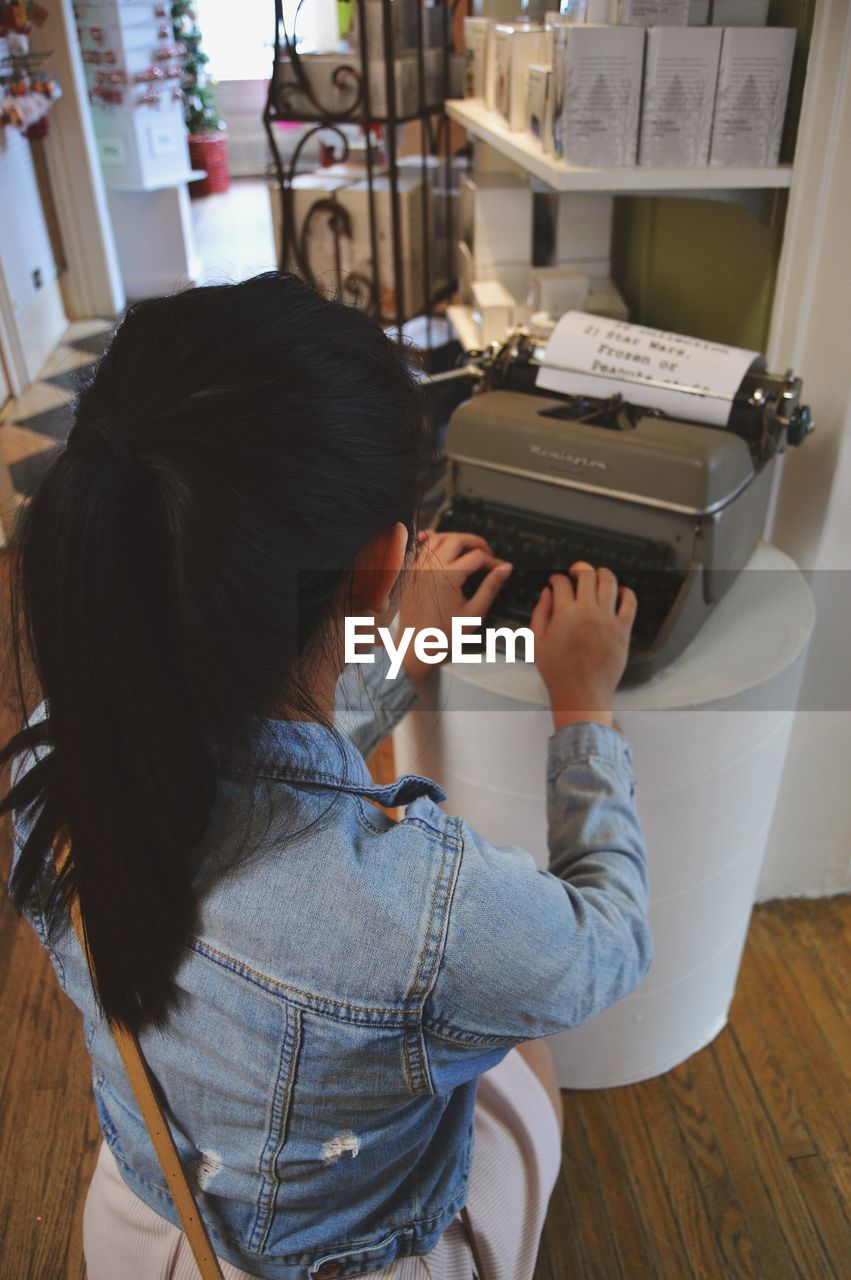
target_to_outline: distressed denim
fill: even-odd
[[[319,725],[266,720],[261,731],[264,764],[248,773],[225,772],[196,865],[199,921],[175,977],[181,1000],[166,1032],[143,1031],[141,1046],[162,1090],[182,1163],[193,1179],[215,1249],[223,1258],[267,1280],[366,1275],[406,1255],[427,1253],[466,1201],[477,1078],[519,1043],[581,1024],[635,988],[650,964],[651,946],[646,917],[646,851],[636,811],[629,744],[615,731],[591,722],[565,727],[549,740],[547,775],[550,871],[540,871],[528,851],[493,846],[461,820],[442,811],[443,792],[428,779],[409,775],[388,786],[373,785],[363,759],[416,698],[408,678],[388,681],[384,654],[375,665],[346,670],[338,688],[338,735]],[[46,935],[43,907],[53,868],[48,867],[28,914],[70,998],[82,1010],[100,1124],[126,1182],[155,1212],[180,1225],[107,1026],[98,1016],[85,964],[68,922]],[[399,822],[387,817],[373,802],[406,808]],[[17,814],[16,854],[32,817]]]

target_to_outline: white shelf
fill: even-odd
[[[545,155],[539,143],[526,132],[510,130],[501,116],[486,109],[479,100],[458,99],[445,102],[447,115],[477,137],[554,189],[560,191],[581,191],[642,192],[786,188],[790,186],[792,165],[759,168],[705,167],[653,167],[649,166],[615,167],[593,169],[572,167],[550,155]]]
[[[144,186],[134,185],[115,184],[106,179],[106,186],[108,190],[123,193],[156,191],[187,184],[208,176],[207,170],[189,170],[183,173],[159,178]]]

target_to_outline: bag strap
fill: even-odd
[[[180,1160],[172,1134],[156,1094],[154,1083],[136,1035],[125,1027],[113,1027],[113,1037],[164,1175],[176,1209],[197,1265],[202,1280],[225,1280],[222,1271]],[[90,959],[81,917],[79,900],[75,895],[70,905],[71,920],[84,957],[91,973]],[[58,851],[54,851],[54,864],[59,874],[71,850],[67,840]]]
[[[482,1261],[480,1252],[467,1205],[460,1210],[460,1218],[465,1236],[470,1249],[476,1271],[476,1280],[486,1280],[486,1273]]]

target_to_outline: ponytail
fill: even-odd
[[[142,1017],[158,1026],[165,1021],[171,999],[170,978],[194,918],[188,856],[203,833],[216,787],[210,753],[171,626],[166,528],[178,528],[184,518],[178,494],[158,493],[118,434],[99,424],[74,428],[69,445],[21,515],[12,561],[12,615],[26,618],[39,685],[50,692],[44,720],[21,730],[3,751],[3,761],[29,750],[43,758],[12,787],[1,810],[23,810],[41,798],[44,803],[9,884],[11,900],[21,911],[38,885],[45,848],[62,834],[70,839],[71,854],[47,906],[51,920],[78,893],[98,996],[111,1021],[135,1028]]]
[[[194,854],[209,824],[221,761],[250,759],[263,718],[282,705],[308,718],[319,718],[300,674],[326,640],[360,548],[399,520],[412,528],[429,446],[416,387],[396,350],[376,323],[354,309],[326,301],[292,276],[271,272],[238,285],[202,288],[131,307],[80,400],[70,440],[21,512],[11,551],[14,661],[18,672],[31,665],[44,705],[44,719],[24,723],[0,755],[0,762],[26,757],[0,810],[26,820],[27,835],[10,880],[9,895],[19,912],[39,893],[50,930],[78,894],[98,998],[107,1020],[137,1031],[147,1023],[163,1027],[176,1000],[175,969],[195,926]],[[71,855],[47,894],[41,894],[54,840],[69,838]]]

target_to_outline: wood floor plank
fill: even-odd
[[[739,984],[734,1029],[739,1043],[749,1062],[754,1041],[761,1039],[779,1047],[795,1105],[836,1181],[839,1195],[844,1204],[851,1204],[851,1150],[849,1140],[847,1083],[836,1062],[831,1046],[811,1008],[791,979],[776,949],[767,942],[765,946],[754,947],[747,958],[756,982]]]
[[[851,1233],[847,1211],[848,1207],[839,1202],[835,1180],[831,1175],[826,1162],[821,1156],[799,1158],[790,1162],[790,1168],[802,1198],[806,1203],[811,1219],[819,1233],[822,1244],[830,1264],[832,1274],[838,1277],[848,1276],[849,1267],[849,1248]]]
[[[723,1275],[750,1280],[761,1274],[758,1253],[742,1204],[744,1188],[736,1185],[724,1160],[720,1144],[720,1136],[708,1115],[703,1094],[699,1087],[699,1054],[667,1074],[666,1083],[676,1121],[683,1135],[694,1177],[699,1187],[712,1229],[723,1258]],[[773,1249],[773,1262],[780,1262],[781,1252]],[[782,1272],[777,1272],[778,1280],[787,1280]]]
[[[819,1232],[798,1189],[788,1160],[743,1060],[735,1036],[728,1030],[705,1053],[694,1056],[694,1070],[726,1165],[740,1196],[761,1273],[774,1276],[831,1276],[833,1272]]]
[[[676,1111],[668,1092],[665,1076],[633,1086],[640,1108],[647,1116],[645,1132],[682,1237],[684,1252],[694,1275],[702,1280],[711,1280],[724,1274],[725,1260],[712,1220],[703,1196],[701,1182],[695,1175],[689,1156],[689,1149],[677,1122]]]
[[[752,1078],[759,1082],[760,1099],[765,1105],[780,1148],[787,1159],[794,1159],[818,1154],[817,1145],[802,1115],[784,1062],[783,1046],[757,1033],[748,1037],[747,1054],[737,1038],[739,1022],[737,1015],[738,1005],[734,1002],[731,1018],[732,1034],[743,1057],[747,1060]]]
[[[605,1194],[597,1176],[594,1156],[589,1148],[578,1105],[572,1105],[573,1093],[563,1092],[565,1120],[563,1147],[563,1164],[558,1186],[563,1191],[555,1205],[565,1204],[566,1212],[556,1211],[552,1225],[555,1229],[552,1239],[563,1259],[570,1259],[575,1269],[576,1280],[592,1277],[596,1274],[609,1276],[614,1280],[622,1280],[623,1274],[617,1240],[617,1225],[610,1213]],[[576,1237],[576,1223],[582,1223],[581,1244]]]
[[[838,1068],[851,1089],[851,971],[843,947],[840,962],[835,938],[824,939],[816,951],[814,934],[806,926],[790,928],[790,913],[773,910],[765,913],[762,924],[770,941],[774,954],[784,967],[817,1021],[833,1053]],[[790,934],[794,939],[794,946],[789,945]]]
[[[609,1220],[617,1225],[615,1240],[624,1277],[643,1276],[651,1280],[658,1274],[653,1249],[649,1246],[644,1213],[637,1198],[628,1163],[611,1107],[611,1091],[595,1090],[564,1094],[566,1101],[575,1100],[579,1119],[585,1133],[586,1149],[592,1153],[600,1199]]]
[[[644,1219],[645,1235],[656,1275],[667,1280],[690,1280],[699,1274],[691,1264],[662,1173],[656,1161],[648,1125],[652,1126],[653,1109],[646,1102],[653,1083],[646,1088],[645,1100],[641,1100],[635,1088],[622,1088],[610,1091],[605,1095],[614,1128],[622,1148],[634,1195]],[[661,1085],[656,1085],[656,1092],[661,1092]]]

